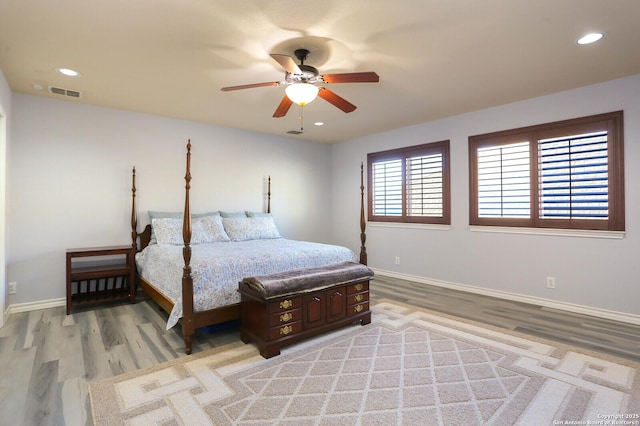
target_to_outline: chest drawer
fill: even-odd
[[[295,297],[291,297],[278,300],[268,301],[268,308],[269,314],[281,313],[292,310],[301,308],[301,297],[297,296]]]
[[[362,282],[354,283],[347,286],[347,295],[358,293],[366,291],[368,292],[369,290],[369,281],[364,281]]]
[[[278,312],[274,313],[269,316],[269,326],[274,327],[285,324],[302,320],[302,311],[303,310],[299,309],[292,310],[283,312]]]
[[[367,301],[354,305],[348,306],[347,311],[347,315],[350,316],[356,315],[369,310],[369,302]]]
[[[274,327],[269,329],[269,340],[274,340],[293,335],[300,332],[302,329],[302,322],[300,321]]]
[[[361,303],[369,300],[369,293],[367,292],[362,292],[364,293],[351,294],[347,296],[347,305],[352,305]]]

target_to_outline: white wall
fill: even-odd
[[[3,259],[0,263],[0,328],[4,323],[4,315],[7,297],[6,262],[5,264],[7,234],[6,217],[6,203],[7,169],[8,165],[7,158],[7,149],[9,137],[9,119],[11,112],[11,91],[1,69],[0,71],[0,259]]]
[[[448,139],[451,143],[451,161],[452,223],[449,229],[375,227],[369,223],[367,235],[369,265],[382,272],[453,286],[469,286],[475,291],[503,292],[557,302],[568,306],[572,304],[635,315],[640,314],[640,156],[640,75],[574,90],[422,124],[335,145],[332,151],[332,194],[333,200],[332,229],[335,242],[359,249],[352,243],[357,234],[360,195],[354,190],[359,184],[359,163],[366,162],[366,153]],[[540,235],[521,235],[471,232],[469,228],[468,136],[612,111],[624,110],[625,140],[626,237],[620,240]],[[546,289],[546,276],[556,276],[556,290]],[[395,265],[395,256],[401,257],[400,265]]]
[[[13,94],[10,184],[8,190],[8,225],[11,231],[8,242],[7,261],[8,280],[18,282],[18,293],[9,297],[9,305],[62,298],[65,294],[65,249],[73,247],[130,244],[131,169],[135,164],[137,171],[137,199],[140,222],[148,223],[147,210],[182,211],[184,204],[185,147],[187,138],[192,140],[192,213],[214,210],[264,210],[266,197],[265,180],[270,174],[272,179],[272,211],[280,232],[287,238],[326,241],[330,234],[330,146],[296,139],[276,137],[202,124],[21,94]]]

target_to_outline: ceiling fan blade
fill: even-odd
[[[318,96],[340,109],[346,113],[354,111],[357,107],[328,89],[324,88],[321,88],[318,93]]]
[[[379,76],[374,72],[357,72],[353,73],[326,74],[321,77],[327,83],[346,83],[369,82],[379,82]]]
[[[281,102],[277,108],[273,115],[274,118],[277,118],[284,117],[287,113],[293,103],[289,98],[285,95]]]
[[[276,81],[277,82],[270,82],[258,83],[250,84],[235,86],[224,87],[220,90],[225,91],[229,91],[245,89],[261,87],[272,86],[277,86],[281,83]]]
[[[271,54],[270,56],[280,64],[288,73],[293,74],[302,74],[302,72],[298,66],[290,56],[281,54]]]

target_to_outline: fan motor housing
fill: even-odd
[[[296,57],[300,62],[298,66],[301,71],[301,74],[295,74],[293,80],[305,82],[315,82],[319,74],[318,70],[314,67],[303,64],[309,54],[309,50],[305,49],[297,49],[294,53]]]
[[[318,70],[314,67],[306,65],[298,65],[302,73],[296,74],[287,73],[285,79],[287,83],[317,83],[320,79]]]
[[[304,78],[309,79],[313,78],[318,76],[319,74],[318,70],[315,67],[307,65],[301,64],[303,65],[299,65],[299,67],[302,72],[301,76]]]

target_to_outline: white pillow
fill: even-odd
[[[227,234],[232,241],[242,241],[258,239],[271,239],[282,238],[279,233],[272,217],[243,217],[222,218],[224,228]]]
[[[156,239],[157,244],[162,245],[183,245],[182,228],[182,219],[176,218],[154,218],[152,221],[152,226]]]
[[[230,240],[223,227],[221,217],[217,215],[192,218],[192,236],[190,244],[199,244],[217,242],[224,242]],[[183,220],[178,218],[158,218],[152,220],[152,224],[158,245],[183,245],[184,241],[182,233]]]
[[[194,244],[204,243],[225,242],[231,241],[225,230],[223,225],[221,216],[216,214],[193,219],[192,224],[192,240]]]

